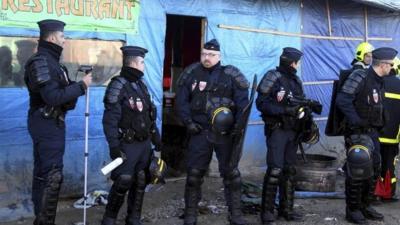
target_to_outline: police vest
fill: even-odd
[[[302,99],[305,97],[303,88],[301,80],[297,76],[293,75],[282,74],[282,73],[276,70],[270,70],[266,75],[277,77],[277,79],[273,85],[278,88],[274,93],[270,93],[273,100],[274,98],[275,103],[284,107],[289,106],[288,99],[292,97],[297,97]],[[300,121],[296,118],[284,115],[278,116],[272,116],[263,114],[262,116],[264,123],[274,125],[277,123],[281,123],[284,128],[291,129],[298,127]]]
[[[367,74],[365,79],[364,86],[361,90],[356,96],[355,103],[354,102],[355,109],[358,115],[363,119],[367,121],[372,127],[379,128],[383,127],[384,123],[383,100],[384,93],[383,86],[383,82],[378,82],[375,77],[371,74]],[[362,70],[356,70],[364,73],[368,71]]]
[[[223,66],[220,67],[216,73],[219,73],[212,76],[206,73],[200,65],[193,69],[191,77],[191,84],[190,107],[192,115],[201,114],[205,114],[208,116],[213,109],[224,106],[230,108],[233,113],[235,111],[235,107],[234,103],[232,99],[233,91],[233,83],[232,76],[223,72],[225,71]]]
[[[150,134],[152,124],[155,119],[155,115],[153,115],[153,107],[149,93],[144,83],[140,79],[136,82],[129,82],[123,76],[118,76],[112,79],[117,79],[123,84],[124,92],[120,92],[123,94],[121,102],[122,102],[121,109],[121,119],[119,125],[123,132],[131,128],[134,132],[135,139],[143,140],[148,138]]]

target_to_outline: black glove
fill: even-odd
[[[110,156],[112,160],[113,160],[119,157],[123,158],[125,161],[126,157],[125,155],[120,149],[120,147],[114,147],[110,148]]]
[[[297,117],[299,113],[300,106],[288,106],[284,108],[284,113],[290,116]]]
[[[202,129],[201,125],[197,123],[193,122],[192,122],[188,124],[187,127],[188,132],[193,135],[196,134],[200,133]]]

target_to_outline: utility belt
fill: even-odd
[[[65,123],[65,117],[66,113],[58,107],[48,106],[46,104],[46,106],[33,109],[33,112],[37,110],[39,110],[43,118],[48,119],[55,119],[59,122]]]
[[[273,117],[263,117],[264,122],[266,126],[265,125],[265,129],[270,130],[272,130],[271,131],[279,128],[287,130],[298,130],[297,124],[295,120],[296,119],[286,118],[280,119]]]
[[[120,139],[123,141],[129,144],[134,142],[136,141],[141,142],[146,140],[150,137],[150,133],[148,131],[147,133],[143,132],[144,133],[140,134],[133,129],[127,128],[120,129],[122,128],[119,129]]]

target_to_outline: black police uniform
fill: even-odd
[[[258,95],[256,102],[257,109],[261,112],[263,120],[265,123],[265,133],[267,141],[267,162],[268,168],[264,177],[261,218],[264,224],[268,224],[274,221],[273,213],[277,188],[279,185],[280,195],[279,213],[287,219],[292,220],[300,219],[298,215],[293,211],[294,189],[294,182],[296,154],[298,148],[300,131],[298,126],[300,121],[297,117],[297,110],[300,108],[289,105],[288,98],[292,97],[305,98],[302,83],[296,74],[297,70],[290,66],[290,63],[282,63],[282,60],[293,62],[300,60],[302,54],[298,49],[288,47],[283,49],[280,66],[273,70],[268,71],[262,79],[257,89]]]
[[[105,110],[103,117],[103,124],[104,132],[110,148],[110,155],[112,159],[119,157],[123,158],[124,162],[112,172],[111,177],[114,182],[111,188],[105,212],[102,223],[104,225],[114,225],[119,211],[124,201],[125,194],[129,191],[127,203],[128,203],[128,213],[126,220],[126,225],[137,225],[141,224],[140,219],[145,187],[148,181],[148,168],[150,164],[152,153],[151,145],[152,141],[158,148],[160,143],[158,131],[155,123],[156,119],[156,109],[152,101],[146,85],[142,80],[143,72],[131,67],[123,66],[120,75],[113,78],[107,87],[104,99]],[[132,57],[137,56],[144,57],[148,50],[134,46],[126,46],[121,48],[124,57]],[[153,139],[157,133],[157,140]]]
[[[349,173],[353,170],[349,164],[346,173],[346,217],[350,222],[363,223],[366,219],[383,219],[383,216],[374,210],[370,205],[371,201],[373,200],[376,180],[380,173],[380,165],[381,161],[378,129],[381,129],[384,125],[383,101],[384,91],[384,86],[383,77],[378,76],[372,66],[367,70],[354,70],[345,81],[337,96],[336,102],[337,106],[345,116],[346,122],[346,132],[345,139],[347,148],[352,144],[347,144],[352,141],[349,135],[360,134],[369,136],[373,143],[372,149],[368,149],[372,155],[372,164],[365,164],[365,167],[373,166],[373,175],[370,177],[355,177]],[[389,48],[380,48],[373,51],[373,59],[378,60],[392,60],[398,52]],[[370,168],[360,168],[367,170]]]
[[[386,173],[390,173],[391,193],[391,199],[395,196],[396,192],[397,180],[395,173],[395,168],[396,162],[395,157],[399,154],[400,124],[400,77],[395,75],[394,73],[384,78],[385,91],[384,108],[387,116],[387,120],[385,125],[381,132],[379,137],[381,154],[382,158],[381,177],[386,180]],[[380,196],[384,199],[388,197]],[[382,183],[386,183],[384,179]]]
[[[84,94],[86,88],[85,84],[81,81],[77,83],[73,82],[69,79],[67,70],[59,61],[63,48],[55,44],[39,39],[38,52],[31,57],[27,62],[25,66],[25,74],[24,79],[29,91],[30,99],[30,106],[28,114],[28,129],[33,141],[34,157],[34,162],[32,192],[32,200],[34,204],[35,220],[35,224],[54,224],[59,193],[63,177],[62,171],[63,167],[63,159],[65,144],[65,116],[68,111],[74,108],[78,97]],[[65,23],[54,20],[45,20],[38,22],[41,32],[52,31],[63,31]]]
[[[215,141],[212,134],[210,120],[211,113],[215,108],[222,107],[227,107],[234,113],[235,121],[239,118],[243,109],[248,103],[248,91],[249,83],[241,72],[235,66],[223,66],[219,63],[211,68],[205,68],[199,63],[195,63],[185,68],[178,82],[179,86],[176,99],[177,111],[183,121],[191,134],[187,152],[187,178],[185,192],[185,218],[184,225],[196,224],[197,212],[197,205],[201,197],[201,186],[203,179],[212,157],[213,150],[215,150],[219,164],[219,170],[225,186],[225,195],[231,218],[231,224],[246,224],[241,217],[240,200],[240,187],[241,183],[240,174],[238,168],[228,168],[228,158],[232,148],[232,138],[222,138]],[[204,49],[219,51],[219,43],[214,39],[204,45]]]

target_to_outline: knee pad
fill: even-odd
[[[56,190],[60,189],[61,185],[61,184],[63,181],[63,175],[61,169],[57,168],[54,169],[53,169],[48,173],[47,180],[47,184],[46,186],[50,188],[52,190]]]
[[[235,169],[231,171],[225,174],[224,173],[223,179],[225,185],[230,185],[228,184],[237,185],[241,183],[241,179],[240,172],[238,169]]]
[[[125,194],[127,192],[131,185],[132,181],[132,177],[133,176],[124,174],[119,176],[115,183],[115,185],[117,193],[121,194]]]
[[[189,169],[187,175],[187,185],[193,187],[200,187],[203,182],[203,178],[205,171],[196,169]]]
[[[140,171],[136,173],[136,182],[137,188],[142,189],[140,190],[144,190],[146,186],[147,183],[146,174],[144,170],[140,170]]]
[[[269,183],[271,184],[278,185],[280,178],[281,180],[282,173],[282,169],[280,168],[268,168],[266,175],[266,177],[269,177]]]

